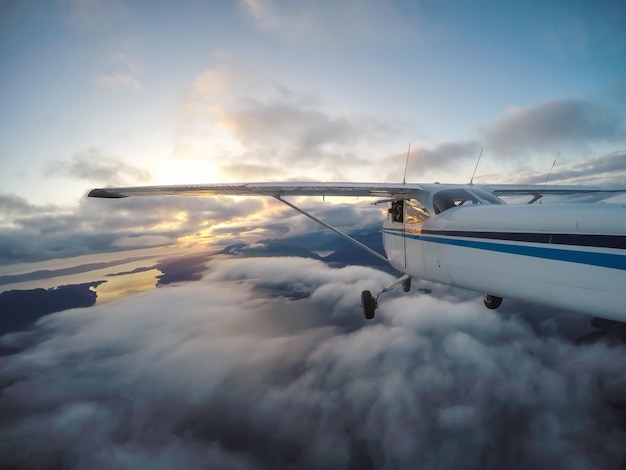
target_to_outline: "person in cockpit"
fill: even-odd
[[[392,215],[392,220],[395,222],[402,223],[403,221],[403,202],[404,201],[400,200],[398,201],[394,201],[390,210],[390,211]]]

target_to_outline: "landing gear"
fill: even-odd
[[[363,310],[364,317],[368,320],[373,319],[375,315],[375,311],[377,307],[377,301],[373,298],[372,293],[368,290],[366,290],[361,292],[361,302]]]
[[[384,293],[389,292],[398,285],[402,284],[404,292],[408,292],[411,287],[411,276],[405,275],[392,284],[381,291],[374,297],[369,290],[362,291],[361,296],[361,303],[363,310],[364,317],[368,320],[374,319],[375,311],[378,307],[378,297]]]
[[[610,345],[625,344],[626,342],[626,323],[618,321],[606,319],[598,317],[594,317],[591,321],[591,326],[598,329],[584,335],[576,340],[576,344],[591,344],[599,341],[603,341]]]
[[[496,309],[501,305],[503,298],[486,294],[485,294],[483,300],[486,307],[490,309]]]

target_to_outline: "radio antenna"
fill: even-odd
[[[484,146],[480,148],[482,149],[481,150],[473,173],[469,184],[472,185],[473,185],[473,179],[477,170],[482,154],[483,154]]]
[[[408,167],[411,144],[410,142],[409,144],[406,158],[404,175],[402,185],[406,184],[406,176]]]
[[[553,168],[554,168],[558,158],[560,154],[560,151],[558,151],[556,156],[545,181],[544,184],[544,189],[547,184],[552,172]]]

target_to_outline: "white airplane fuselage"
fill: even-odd
[[[401,222],[390,212],[383,226],[383,241],[386,253],[393,266],[412,277],[464,288],[495,296],[538,303],[560,309],[626,322],[626,204],[594,203],[505,205],[507,204],[481,204],[453,207],[436,214],[431,200],[424,203],[431,216],[417,223],[410,223],[406,212]]]

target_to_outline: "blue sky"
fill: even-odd
[[[69,0],[48,2],[18,2],[2,5],[0,146],[1,190],[39,204],[75,205],[89,187],[111,184],[174,183],[283,178],[330,180],[389,181],[400,178],[403,168],[393,157],[403,155],[410,141],[415,152],[410,177],[415,181],[467,181],[481,146],[486,148],[480,172],[499,182],[509,180],[513,171],[531,178],[548,170],[557,151],[563,170],[625,149],[626,63],[625,9],[622,2],[398,2],[366,1],[334,2],[231,1],[143,2]],[[623,183],[623,173],[606,180]]]

